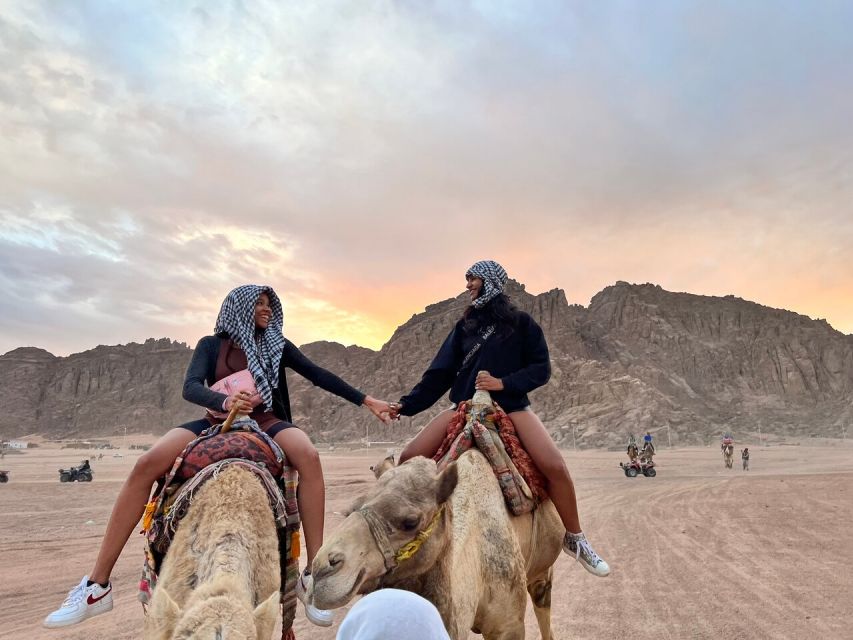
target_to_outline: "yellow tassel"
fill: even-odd
[[[291,559],[298,560],[300,556],[300,534],[298,530],[297,530],[292,533],[291,540]]]
[[[153,520],[153,517],[156,506],[156,501],[151,501],[146,504],[145,510],[143,516],[143,531],[147,532],[150,528]]]

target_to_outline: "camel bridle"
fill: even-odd
[[[365,506],[356,510],[364,519],[384,560],[386,575],[398,566],[400,562],[410,559],[420,550],[423,544],[431,535],[434,531],[444,510],[444,504],[442,504],[434,515],[428,526],[416,534],[414,538],[396,550],[393,549],[390,540],[392,529],[388,522],[377,514],[372,508]]]

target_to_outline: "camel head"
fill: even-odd
[[[422,457],[416,457],[397,467],[390,468],[382,473],[376,484],[318,552],[313,564],[314,585],[313,592],[314,605],[325,610],[345,606],[356,595],[370,592],[378,588],[384,579],[398,580],[418,575],[432,567],[448,542],[449,509],[443,508],[456,487],[458,476],[456,465],[452,463],[439,473],[434,462]]]
[[[278,618],[280,595],[278,591],[273,592],[266,600],[253,609],[239,594],[215,584],[211,587],[206,586],[198,589],[192,596],[185,609],[181,608],[161,586],[154,590],[150,613],[146,617],[145,639],[155,640],[267,640],[271,637]]]

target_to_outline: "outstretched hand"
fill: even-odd
[[[500,391],[504,389],[502,379],[491,376],[487,371],[480,371],[475,380],[475,390],[496,391]]]
[[[366,396],[363,403],[379,420],[386,424],[390,424],[392,419],[391,416],[391,405],[385,401],[378,400],[370,396]]]

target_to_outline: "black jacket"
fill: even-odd
[[[290,404],[285,372],[285,368],[291,369],[314,384],[357,405],[361,405],[366,395],[351,386],[337,376],[313,363],[290,342],[286,340],[279,367],[279,386],[273,390],[273,412],[276,417],[287,422],[292,422]],[[221,411],[227,395],[208,389],[215,381],[215,374],[219,351],[224,339],[218,336],[206,336],[199,341],[187,370],[183,390],[183,399],[214,411]]]
[[[460,372],[463,360],[480,339],[478,333],[468,333],[464,328],[464,320],[458,321],[420,381],[409,394],[400,399],[403,415],[412,416],[430,407],[450,388],[450,402],[457,403],[471,399],[475,391],[474,384],[477,373],[483,369],[503,381],[503,391],[491,392],[492,398],[507,412],[520,410],[530,405],[527,393],[545,384],[549,379],[551,370],[547,345],[541,327],[526,313],[518,311],[518,326],[508,335],[501,336],[501,330],[490,336]]]

